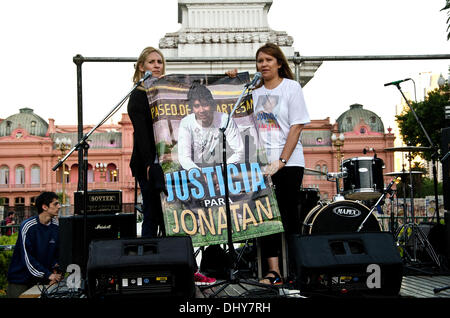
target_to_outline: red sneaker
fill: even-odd
[[[195,285],[211,285],[217,282],[215,278],[208,277],[202,274],[198,271],[195,273],[194,274],[194,279]]]

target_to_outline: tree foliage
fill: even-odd
[[[7,274],[10,262],[12,257],[13,250],[4,250],[0,252],[0,297],[4,297],[6,293],[7,283]],[[16,233],[8,237],[7,235],[0,236],[0,245],[15,245],[16,241],[17,241],[18,233]]]
[[[449,87],[447,83],[443,88],[439,89],[439,88],[429,92],[424,101],[418,102],[409,102],[414,111],[430,137],[435,146],[439,146],[441,141],[441,129],[446,127],[445,112],[445,106],[449,104],[449,97],[448,95]],[[412,146],[420,146],[429,147],[430,145],[426,136],[416,119],[413,113],[408,107],[404,113],[396,116],[396,121],[399,125],[400,133],[405,143]],[[431,160],[432,152],[424,152],[422,153],[416,153],[427,160]]]
[[[450,0],[446,0],[446,4],[444,8],[441,9],[441,11],[443,11],[447,10],[447,13],[448,17],[446,22],[447,24],[447,40],[450,40]]]

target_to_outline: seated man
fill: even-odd
[[[57,195],[53,192],[44,192],[36,198],[36,204],[38,215],[28,218],[21,223],[17,240],[8,273],[8,281],[7,296],[10,298],[17,298],[24,292],[37,283],[49,284],[53,284],[61,280],[61,275],[56,272],[57,260],[59,253],[59,231],[58,222],[55,218],[58,216],[60,205]]]

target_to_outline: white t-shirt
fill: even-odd
[[[192,168],[198,168],[203,165],[210,165],[222,163],[222,134],[219,129],[225,125],[229,114],[214,112],[214,116],[213,121],[210,127],[202,127],[195,118],[195,114],[190,114],[183,118],[180,123],[178,135],[178,159],[183,169],[188,170]],[[227,144],[227,164],[242,162],[244,158],[244,145],[238,128],[234,121],[231,119],[225,133]]]
[[[297,81],[284,78],[280,84],[275,88],[270,90],[262,86],[252,92],[253,100],[255,107],[255,112],[257,127],[261,140],[265,146],[268,162],[278,161],[286,142],[288,135],[291,126],[297,124],[307,124],[311,121],[307,110],[301,86]],[[302,144],[299,137],[297,145],[287,163],[286,166],[305,166]]]

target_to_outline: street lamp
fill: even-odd
[[[336,149],[336,156],[338,164],[339,170],[341,170],[341,162],[344,156],[342,151],[340,150],[342,149],[344,145],[345,137],[343,133],[339,134],[339,137],[335,136],[337,135],[333,133],[331,137],[333,145]]]
[[[57,149],[61,152],[61,157],[58,159],[60,159],[65,156],[66,151],[70,149],[72,144],[71,140],[68,138],[64,137],[62,138],[56,138],[55,142],[56,148]],[[66,195],[65,191],[66,177],[65,165],[63,162],[62,167],[62,205],[66,205]]]

